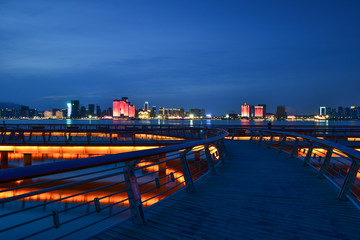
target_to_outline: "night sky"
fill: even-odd
[[[125,96],[140,109],[146,100],[152,105],[167,107],[205,108],[207,113],[222,114],[240,111],[240,105],[245,102],[252,105],[267,103],[269,111],[274,112],[277,105],[286,105],[288,112],[295,114],[316,113],[321,105],[336,107],[341,106],[360,105],[360,1],[314,1],[238,1],[189,1],[185,0],[143,1],[96,1],[36,0],[28,1],[0,0],[0,79],[1,87],[0,102],[12,102],[43,110],[54,108],[65,108],[67,101],[78,98],[83,106],[92,103],[99,104],[103,108],[111,106],[113,99]]]

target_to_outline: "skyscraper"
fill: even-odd
[[[145,101],[144,107],[144,111],[148,111],[149,109],[149,105],[148,101]]]
[[[157,113],[157,109],[156,106],[152,106],[152,109],[150,115],[151,118],[156,118]]]
[[[241,117],[245,117],[250,118],[250,105],[246,104],[242,104],[244,105],[241,105]]]
[[[128,117],[130,118],[134,118],[135,116],[135,106],[133,105],[129,105],[129,113]]]
[[[21,106],[20,112],[20,116],[23,117],[28,118],[29,116],[29,107],[27,106]]]
[[[327,114],[326,111],[326,107],[320,107],[319,111],[319,115],[321,116],[325,116]]]
[[[98,118],[102,117],[102,114],[101,109],[99,105],[97,105],[96,108],[96,113],[97,117],[100,117]]]
[[[267,112],[266,109],[266,104],[258,104],[258,106],[262,106],[263,108],[263,117],[265,120]]]
[[[283,105],[279,106],[277,106],[276,118],[279,120],[282,120],[286,118],[286,115],[285,106]]]
[[[91,116],[95,116],[95,104],[89,104],[88,107],[88,115]]]
[[[264,112],[263,106],[255,106],[254,109],[255,107],[254,113],[255,111],[254,117],[257,118],[262,118],[264,117],[263,110]]]
[[[80,118],[80,101],[78,100],[73,100],[71,101],[72,109],[71,114],[71,118]]]
[[[114,100],[113,101],[113,118],[119,118],[121,115],[121,113],[120,100],[116,99]]]

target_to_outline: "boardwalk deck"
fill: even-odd
[[[317,179],[317,173],[308,167],[304,167],[301,162],[275,150],[241,141],[226,141],[228,153],[227,162],[219,168],[217,174],[209,176],[197,183],[197,190],[194,194],[183,192],[146,211],[148,220],[147,225],[135,225],[130,222],[126,222],[112,228],[92,238],[97,240],[120,239],[360,239],[360,211],[348,201],[337,201],[337,190],[325,179]]]

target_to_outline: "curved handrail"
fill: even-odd
[[[213,131],[220,132],[220,135],[207,139],[169,146],[153,149],[107,155],[95,157],[78,159],[69,161],[36,165],[18,168],[1,170],[0,179],[0,183],[3,183],[31,178],[77,170],[106,165],[114,163],[127,162],[135,159],[144,158],[155,155],[162,154],[194,147],[196,146],[203,145],[215,142],[227,136],[228,134],[225,130],[219,129],[213,129]]]
[[[360,152],[353,149],[344,145],[333,142],[326,140],[321,139],[307,135],[300,134],[289,132],[280,131],[266,130],[254,129],[250,129],[250,131],[256,131],[273,134],[285,135],[297,138],[298,137],[312,141],[321,144],[321,145],[337,149],[346,154],[354,158],[355,158],[355,160],[360,162]]]

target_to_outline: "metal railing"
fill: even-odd
[[[13,169],[0,170],[0,239],[68,239],[83,238],[117,223],[131,218],[135,223],[142,224],[147,221],[145,208],[154,204],[184,189],[190,192],[196,191],[196,181],[207,173],[216,173],[216,166],[225,158],[225,148],[223,139],[228,134],[225,130],[213,129],[209,131],[209,138],[160,148],[88,158],[30,166]]]
[[[31,128],[26,127],[12,128],[4,128],[0,129],[0,145],[13,144],[27,145],[31,144],[40,145],[38,144],[53,145],[57,144],[64,145],[79,145],[84,144],[89,145],[114,144],[140,144],[164,142],[173,143],[178,143],[185,140],[195,140],[207,138],[207,129],[203,128],[191,128],[187,127],[177,128],[160,128],[138,129],[134,128],[122,129],[85,129],[81,128],[57,129],[54,127],[39,126]],[[61,126],[66,127],[66,125],[62,125]]]
[[[282,152],[286,152],[292,157],[296,157],[304,161],[304,165],[313,167],[318,173],[319,178],[326,178],[336,186],[339,190],[338,198],[342,200],[349,199],[358,207],[360,207],[360,173],[359,169],[360,165],[360,152],[353,149],[337,143],[305,135],[294,133],[278,131],[251,129],[250,143],[255,143],[268,146],[269,147],[278,148]]]

